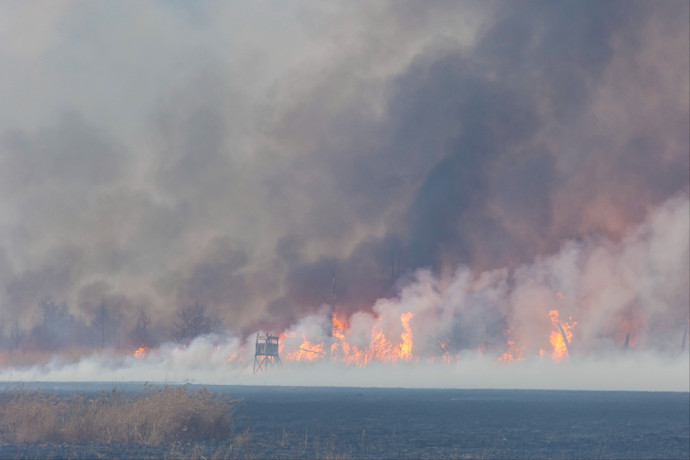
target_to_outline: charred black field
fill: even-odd
[[[155,445],[148,443],[51,442],[44,440],[33,442],[3,442],[0,448],[0,458],[285,458],[343,458],[356,459],[403,458],[688,458],[690,454],[690,394],[682,392],[623,392],[519,390],[474,390],[237,386],[205,386],[211,395],[232,399],[232,435],[223,439],[168,442]],[[56,384],[31,384],[32,390],[65,399],[76,395],[92,398],[116,388],[121,394],[134,396],[142,391],[142,384]],[[189,385],[189,393],[199,392],[202,386]]]

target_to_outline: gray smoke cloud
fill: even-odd
[[[94,352],[75,361],[58,356],[42,365],[0,368],[0,381],[143,381],[262,385],[302,385],[475,388],[521,388],[662,391],[687,391],[690,377],[688,346],[680,347],[682,333],[687,334],[687,283],[690,213],[687,193],[666,200],[640,225],[618,242],[596,237],[567,243],[556,253],[510,270],[504,268],[475,275],[462,265],[454,274],[440,277],[425,269],[419,270],[393,297],[378,299],[371,312],[361,311],[345,318],[340,314],[331,338],[328,334],[327,304],[315,313],[306,315],[281,333],[279,346],[284,365],[253,374],[254,337],[244,339],[235,335],[209,334],[195,338],[187,345],[168,343],[127,356],[112,350]],[[551,317],[557,309],[561,326],[570,332],[567,355],[552,344],[559,332]]]
[[[221,318],[229,332],[242,338],[260,328],[281,332],[316,314],[329,297],[332,274],[336,275],[337,309],[345,315],[375,313],[378,299],[393,298],[425,268],[433,279],[453,279],[461,266],[469,278],[506,271],[502,289],[519,297],[525,268],[564,254],[564,248],[601,242],[601,252],[621,242],[674,198],[686,207],[690,182],[688,2],[481,2],[358,2],[323,6],[314,2],[269,5],[169,1],[143,4],[123,2],[9,2],[0,6],[0,87],[3,95],[0,122],[0,320],[5,343],[42,348],[57,339],[30,341],[29,332],[45,323],[47,299],[51,299],[75,346],[135,346],[132,331],[144,313],[150,316],[151,341],[166,342],[179,309],[199,302]],[[616,321],[654,322],[643,329],[654,349],[665,349],[663,316],[681,321],[689,301],[677,279],[659,301],[671,311],[650,316],[639,300],[586,302],[590,347],[621,339]],[[480,302],[461,312],[442,335],[457,349],[504,346],[514,312],[526,307],[513,298],[510,307],[494,308]],[[98,331],[100,306],[110,311],[108,337]],[[574,288],[569,315],[584,312]],[[681,281],[688,282],[688,264],[678,267]],[[570,280],[592,271],[570,268]],[[614,268],[629,261],[612,258]]]

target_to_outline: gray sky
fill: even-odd
[[[687,215],[689,178],[689,39],[687,2],[363,2],[7,1],[0,3],[0,309],[5,332],[14,320],[28,327],[36,321],[39,300],[47,296],[66,302],[72,314],[90,322],[104,298],[133,322],[143,308],[160,324],[169,324],[179,308],[198,301],[217,311],[232,332],[249,334],[260,327],[283,330],[313,313],[329,298],[331,273],[337,276],[338,306],[346,314],[373,310],[376,299],[399,296],[399,287],[418,282],[415,270],[426,267],[436,280],[452,279],[460,268],[477,277],[501,269],[509,306],[489,314],[480,301],[453,316],[456,346],[477,348],[477,323],[487,336],[502,337],[512,319],[531,309],[518,299],[528,284],[523,275],[566,258],[572,247],[580,248],[578,259],[557,280],[573,286],[571,312],[589,318],[591,335],[608,333],[604,323],[645,321],[649,344],[683,320],[688,308]],[[580,280],[601,272],[602,257],[616,268],[628,263],[627,254],[642,265],[607,301],[605,289]],[[648,252],[676,255],[650,261],[640,257]]]

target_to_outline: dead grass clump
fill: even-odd
[[[194,392],[185,387],[173,387],[157,388],[149,385],[142,394],[128,395],[115,391],[102,393],[94,397],[75,396],[66,398],[28,391],[22,387],[15,388],[0,399],[0,440],[7,442],[70,442],[129,443],[157,445],[178,442],[194,442],[210,440],[224,441],[232,439],[232,419],[233,401],[212,394],[205,389]]]

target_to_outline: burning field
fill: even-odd
[[[629,389],[644,390],[682,390],[688,389],[687,290],[683,291],[688,261],[688,198],[680,195],[667,203],[619,243],[598,240],[569,242],[557,254],[511,270],[503,269],[476,274],[463,266],[450,277],[439,277],[423,269],[400,285],[396,296],[380,299],[369,309],[348,314],[339,310],[334,292],[331,302],[277,334],[280,365],[267,366],[256,376],[251,369],[255,360],[254,333],[245,338],[222,333],[205,335],[181,344],[173,342],[127,351],[112,349],[75,358],[55,358],[33,365],[2,365],[0,380],[109,381],[121,380],[173,382],[384,386]],[[641,364],[655,372],[639,372]]]
[[[97,385],[232,385],[255,398],[251,424],[259,432],[245,457],[311,458],[316,457],[569,457],[687,456],[687,424],[658,410],[654,403],[687,404],[690,376],[690,5],[687,0],[443,1],[231,2],[69,0],[64,2],[0,1],[0,383],[67,386],[55,398],[23,393],[1,395],[0,457],[89,457],[91,440],[106,444],[112,457],[118,442],[158,447],[166,443],[224,443],[219,456],[235,456],[226,408],[214,413],[215,396],[178,390],[145,393],[141,398],[72,395],[69,389]],[[623,396],[616,418],[603,414],[590,389],[672,393]],[[282,389],[276,404],[291,412],[261,432],[261,402]],[[212,436],[193,437],[176,419],[200,419],[211,414],[227,436],[216,436],[215,421],[203,426]],[[54,454],[21,449],[45,440],[88,447]],[[316,416],[344,386],[354,389],[332,407],[339,423]],[[619,438],[613,453],[579,443],[602,442],[609,426]],[[216,450],[192,451],[155,451],[152,456],[209,458]],[[158,432],[156,407],[171,407],[166,424],[174,434]],[[406,389],[383,406],[373,404],[385,388]],[[511,425],[535,408],[549,413],[522,426]],[[82,415],[114,421],[109,426],[80,426]],[[552,389],[580,392],[545,406]],[[407,395],[424,400],[405,415]],[[492,399],[500,389],[496,404],[476,405],[473,396]],[[517,390],[538,390],[539,397],[514,397]],[[32,437],[38,420],[47,420],[42,436]],[[315,405],[308,400],[322,390],[329,394]],[[159,435],[136,438],[154,425]],[[579,402],[588,400],[588,413],[578,413]],[[633,448],[654,441],[651,451]],[[378,419],[372,407],[391,416]]]
[[[7,18],[7,39],[0,44],[0,84],[5,101],[0,107],[0,381],[132,381],[264,384],[674,390],[687,392],[689,358],[690,116],[688,1],[461,2],[288,2],[272,7],[231,2],[68,2],[0,2],[0,18]]]

